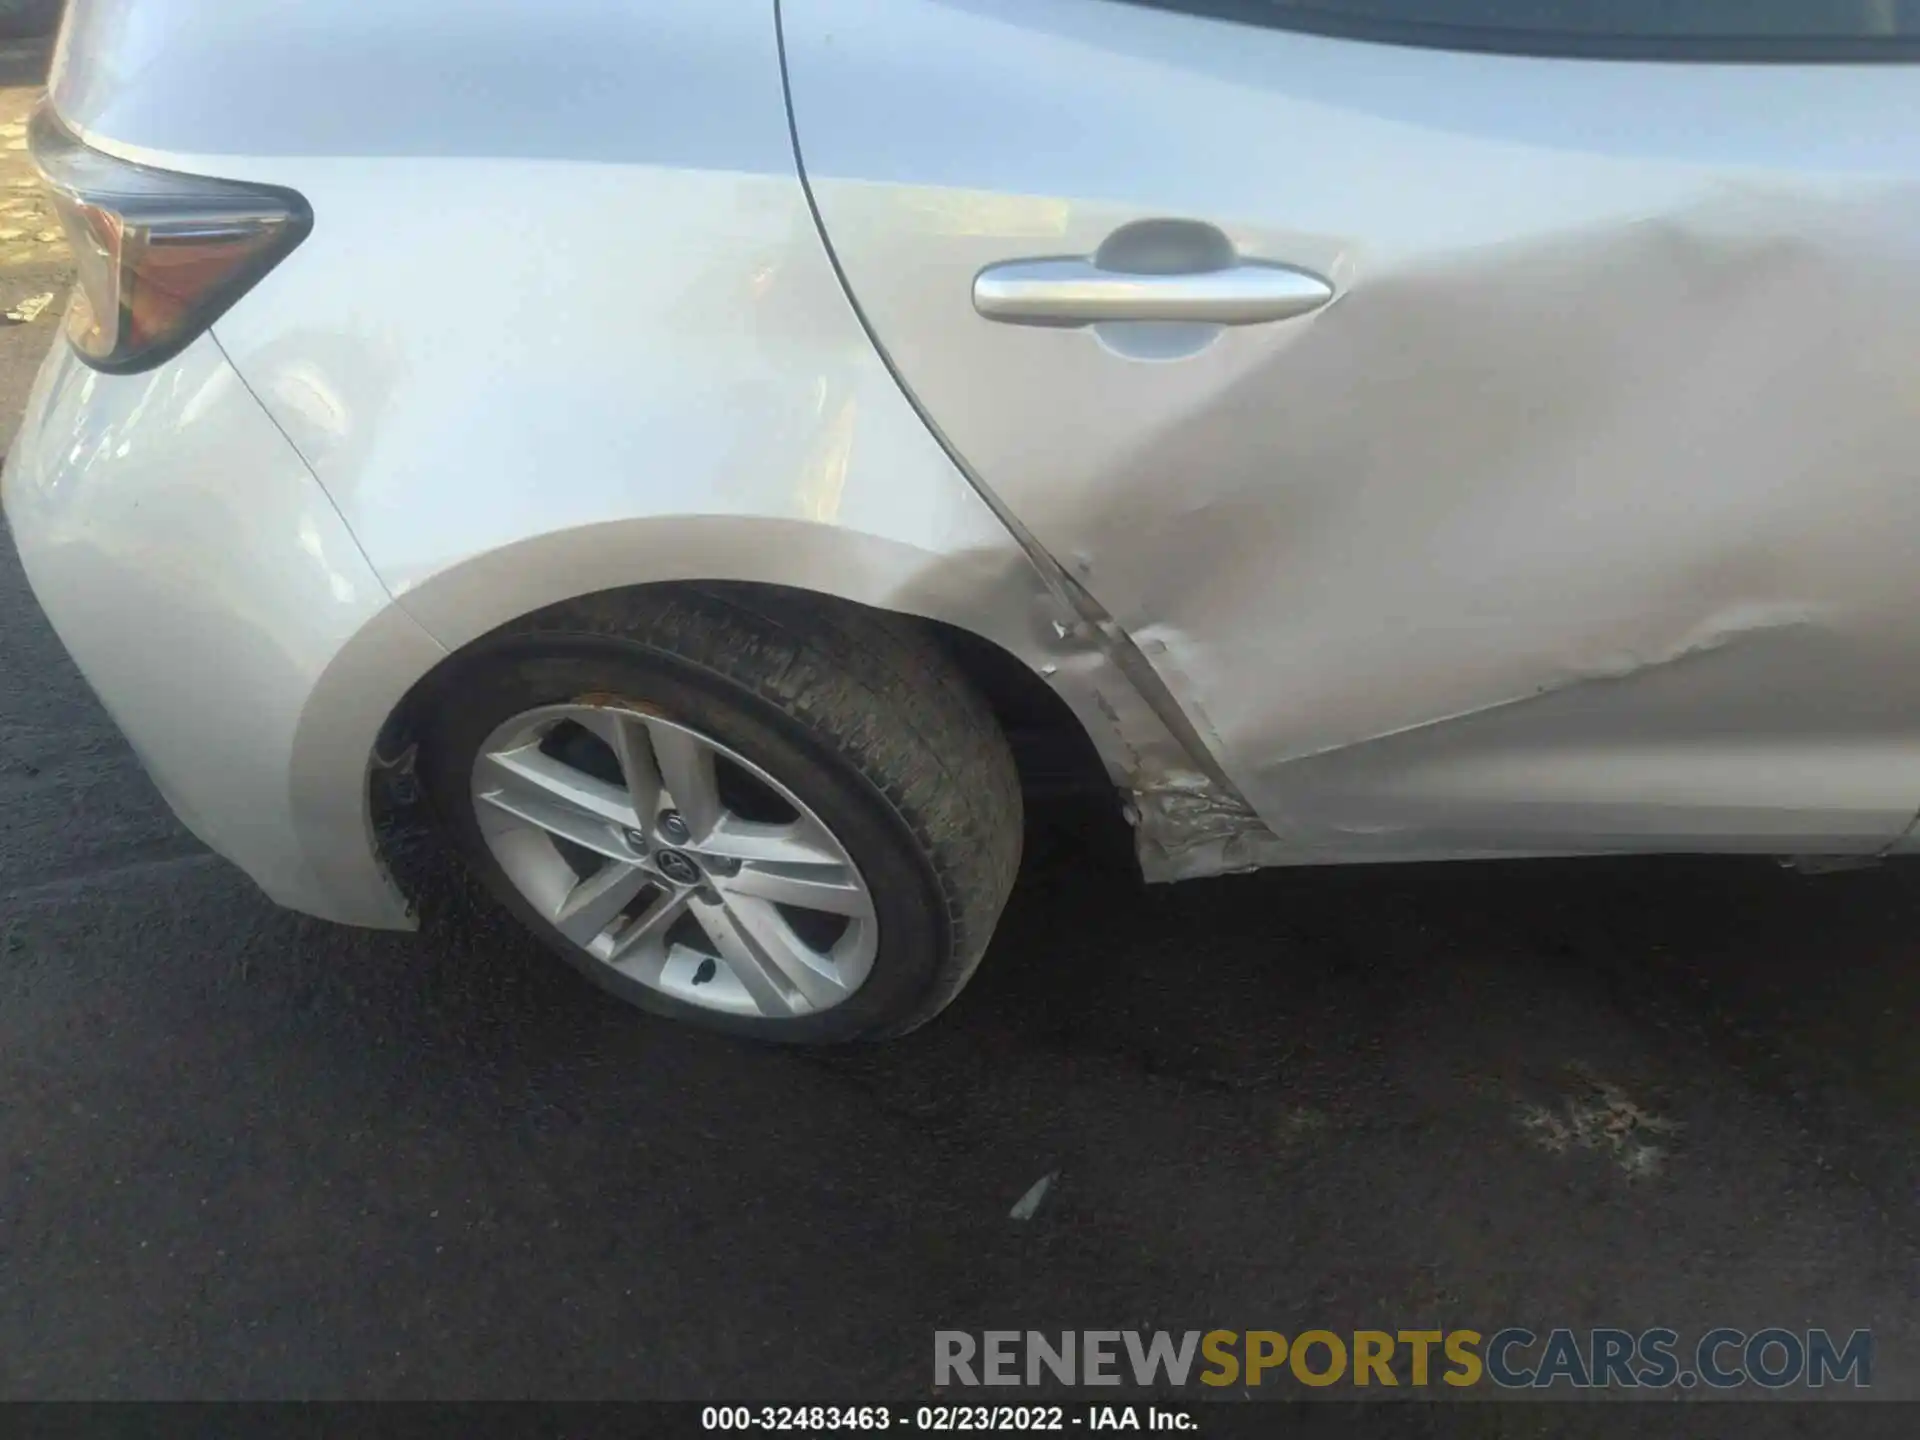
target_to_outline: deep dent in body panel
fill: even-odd
[[[1078,0],[784,0],[789,85],[817,212],[892,364],[976,473],[1128,635],[1266,830],[1183,798],[1195,834],[1245,839],[1200,865],[1669,849],[1854,854],[1883,848],[1909,824],[1920,785],[1920,635],[1910,621],[1911,537],[1920,531],[1911,335],[1920,327],[1920,166],[1908,139],[1920,85],[1895,69],[1593,63],[1411,51]],[[1315,315],[1221,332],[1207,348],[1151,364],[1083,329],[981,324],[969,288],[983,270],[1016,258],[1091,256],[1127,227],[1153,222],[1212,226],[1248,262],[1293,265],[1330,279],[1338,298]]]
[[[1592,342],[1607,370],[1577,392],[1506,395],[1514,418],[1463,442],[1489,459],[1476,486],[1460,485],[1470,468],[1449,462],[1448,506],[1424,531],[1396,522],[1405,548],[1378,561],[1375,593],[1405,590],[1411,630],[1422,582],[1444,567],[1458,567],[1450,586],[1469,623],[1449,633],[1443,615],[1425,617],[1429,645],[1360,634],[1344,680],[1315,694],[1289,692],[1288,673],[1328,678],[1325,664],[1279,665],[1255,708],[1224,701],[1248,688],[1224,667],[1285,646],[1207,644],[1293,588],[1297,616],[1350,587],[1347,562],[1311,550],[1316,532],[1370,533],[1323,513],[1381,502],[1338,491],[1250,497],[1217,476],[1191,475],[1175,508],[1158,478],[1191,445],[1176,427],[1126,470],[1140,481],[1077,522],[1084,577],[1103,592],[1149,596],[1122,633],[1193,714],[1225,716],[1206,736],[1231,778],[1224,787],[1170,769],[1130,774],[1143,866],[1157,879],[1324,859],[1365,859],[1369,840],[1406,827],[1358,824],[1313,812],[1315,762],[1337,760],[1352,776],[1378,746],[1389,771],[1401,763],[1390,742],[1431,744],[1429,769],[1489,758],[1477,727],[1490,719],[1524,734],[1526,707],[1582,690],[1622,728],[1633,720],[1636,688],[1713,656],[1728,684],[1761,690],[1794,671],[1804,647],[1883,644],[1897,569],[1850,549],[1843,527],[1866,521],[1911,534],[1914,506],[1889,425],[1904,418],[1871,354],[1842,357],[1836,345],[1874,332],[1809,299],[1827,293],[1841,310],[1871,303],[1871,281],[1850,275],[1849,258],[1884,267],[1890,257],[1869,251],[1876,230],[1844,214],[1815,236],[1723,214],[1761,203],[1744,194],[1682,214],[1633,219],[1543,241],[1530,253],[1458,257],[1442,268],[1353,265],[1339,303],[1298,324],[1302,333],[1241,379],[1243,396],[1312,384],[1298,410],[1366,404],[1364,390],[1383,367],[1446,376],[1442,340],[1477,308],[1543,303],[1553,295],[1622,294],[1616,276],[1634,270],[1657,280]],[[1747,441],[1741,427],[1770,428],[1754,409],[1807,365],[1809,347],[1862,377],[1845,405],[1859,418],[1851,434],[1822,423]],[[1636,535],[1649,521],[1616,493],[1645,487],[1645,477],[1594,474],[1578,447],[1581,428],[1596,428],[1595,455],[1629,443],[1652,469],[1672,469],[1692,444],[1722,450],[1717,473],[1699,473],[1687,498],[1648,496],[1674,523]],[[1501,537],[1527,539],[1525,514],[1544,503],[1589,507],[1590,514],[1546,519],[1533,536],[1559,566],[1516,597],[1475,595],[1474,548],[1483,543],[1489,572],[1514,565]],[[1647,374],[1622,337],[1668,300],[1702,305],[1693,354],[1664,358]],[[1920,195],[1888,189],[1861,206],[1920,209]],[[1821,671],[1814,666],[1798,703],[1817,708]],[[1820,470],[1825,489],[1786,477],[1791,466]],[[1396,363],[1387,366],[1382,316],[1394,318]],[[1306,777],[1297,811],[1286,802],[1295,776]],[[1529,422],[1539,407],[1562,412],[1550,425]],[[1262,795],[1265,824],[1240,795]],[[1582,848],[1571,816],[1565,848]],[[1249,504],[1269,510],[1249,529]],[[1723,468],[1746,454],[1751,471]],[[1219,425],[1213,406],[1195,424]],[[1565,549],[1584,528],[1590,545]]]
[[[972,489],[1003,524],[1027,556],[1040,583],[1038,630],[1046,660],[1039,672],[1093,734],[1089,737],[1127,799],[1122,810],[1134,830],[1138,860],[1147,880],[1171,880],[1247,867],[1228,857],[1234,846],[1257,846],[1270,835],[1218,765],[1209,742],[1194,732],[1191,720],[1128,635],[1024,525],[954,447],[899,372],[848,283],[812,194],[793,113],[782,35],[780,42],[782,84],[795,166],[820,242],[850,307],[899,389]],[[774,1],[776,34],[782,34],[779,0]]]
[[[1095,737],[1125,795],[1142,870],[1149,880],[1177,880],[1326,858],[1355,859],[1343,842],[1392,832],[1396,826],[1271,825],[1259,816],[1221,763],[1222,755],[1256,756],[1263,772],[1423,732],[1459,725],[1587,685],[1612,685],[1773,632],[1817,626],[1831,619],[1811,604],[1790,600],[1753,600],[1736,593],[1695,620],[1679,607],[1713,602],[1711,594],[1676,595],[1673,613],[1629,613],[1626,626],[1564,635],[1564,653],[1542,657],[1535,673],[1517,685],[1453,709],[1289,751],[1262,753],[1263,745],[1222,737],[1207,720],[1206,647],[1192,645],[1166,614],[1145,613],[1131,630],[1105,611],[1081,582],[1115,554],[1112,544],[1091,544],[1074,552],[1078,577],[1068,572],[961,456],[895,369],[896,380],[961,471],[1019,541],[1046,582],[1050,608],[1070,612],[1072,620],[1054,626],[1065,652],[1077,641],[1106,662],[1048,669],[1048,679],[1084,719],[1090,711],[1105,717],[1108,733]],[[1225,543],[1211,548],[1219,564],[1184,567],[1179,572],[1231,594],[1246,570],[1269,571],[1273,557]],[[1085,534],[1159,536],[1164,514],[1129,516],[1123,503],[1086,516]],[[1694,246],[1660,222],[1634,222],[1622,241],[1671,245],[1689,271],[1704,263]],[[1204,500],[1182,506],[1181,519],[1192,524],[1213,516],[1223,523],[1222,541],[1236,539],[1231,505]],[[1434,276],[1435,303],[1447,304],[1459,277],[1451,272]],[[1344,305],[1332,304],[1305,324],[1338,328]],[[1357,265],[1347,270],[1343,301],[1363,287]],[[1272,719],[1290,715],[1283,687],[1275,686]],[[1717,558],[1703,554],[1696,563],[1715,570]],[[1121,563],[1144,564],[1148,558],[1134,554]],[[1403,287],[1410,277],[1397,273],[1390,282]],[[876,335],[875,347],[894,367]]]
[[[957,544],[937,577],[921,552],[885,569],[888,589],[850,596],[994,632],[1068,699],[1133,802],[1146,873],[1162,879],[1284,861],[1349,858],[1348,842],[1412,832],[1445,807],[1409,787],[1490,774],[1532,744],[1606,759],[1651,714],[1664,740],[1710,752],[1730,692],[1781,750],[1837,735],[1820,711],[1846,687],[1855,733],[1908,741],[1889,721],[1914,694],[1912,642],[1889,618],[1906,609],[1904,537],[1920,531],[1920,488],[1911,485],[1911,362],[1919,205],[1856,116],[1806,140],[1825,177],[1727,179],[1743,162],[1736,105],[1690,160],[1619,107],[1621,134],[1591,123],[1603,94],[1592,70],[1555,70],[1577,103],[1534,113],[1508,95],[1530,144],[1422,108],[1486,87],[1384,86],[1392,55],[1301,44],[1299,52],[1379,69],[1372,120],[1350,79],[1329,71],[1337,97],[1220,112],[1213,148],[1277,129],[1234,119],[1311,120],[1352,158],[1335,177],[1310,154],[1279,207],[1249,187],[1212,206],[1245,254],[1315,267],[1342,290],[1321,315],[1223,340],[1185,375],[1223,382],[1149,396],[1123,368],[1099,373],[1117,421],[1097,491],[1075,482],[1028,494],[1008,467],[959,467],[1041,576],[977,573]],[[889,222],[883,245],[914,247],[894,274],[924,292],[924,266],[948,253],[955,271],[1036,248],[1091,252],[1113,227],[1194,206],[1191,191],[1156,181],[1134,136],[1178,138],[1190,114],[1129,82],[1104,93],[1061,78],[1088,117],[1081,161],[1121,156],[1121,165],[952,206],[935,250],[904,226],[899,187],[869,187]],[[596,160],[703,166],[695,181],[648,177],[667,215],[685,198],[739,222],[755,213],[705,181],[713,166],[764,176],[775,198],[789,180],[778,116],[760,59],[760,7],[729,10],[756,49],[705,125],[648,125],[626,106],[662,85],[594,88]],[[364,467],[287,400],[274,413],[303,442],[389,584],[447,645],[465,640],[504,583],[413,543],[432,529],[407,512],[380,534]],[[391,212],[282,132],[246,162],[172,157],[189,168],[340,187],[328,214],[375,232]],[[227,98],[128,111],[129,143],[230,144]],[[486,96],[489,124],[512,120],[518,154],[573,160],[581,129]],[[822,588],[852,570],[844,551],[788,562],[789,536],[764,525],[766,548],[741,562]],[[408,134],[380,115],[365,125],[382,154],[416,154],[459,97],[442,85]],[[793,333],[761,338],[783,365],[813,345],[813,308],[761,296],[741,313],[791,318]],[[1053,397],[996,393],[1002,426],[1030,446],[1043,435],[1023,406]],[[900,368],[962,443],[975,439],[901,345]],[[271,398],[272,336],[254,335],[235,355]],[[1200,115],[1263,93],[1253,73],[1207,89]],[[666,292],[628,310],[670,338],[678,312]],[[1760,769],[1742,779],[1757,802],[1806,802]],[[1543,803],[1548,843],[1576,835],[1581,811]],[[1440,173],[1485,184],[1487,205],[1428,189]],[[629,580],[638,561],[610,536],[600,574]],[[668,142],[687,135],[738,142],[724,153],[677,154]],[[540,318],[594,323],[555,287]],[[385,458],[373,481],[414,473],[422,447]],[[1914,763],[1883,777],[1909,817]],[[583,214],[620,203],[573,175]],[[638,14],[608,1],[569,12],[623,23]],[[1540,140],[1561,110],[1592,132]],[[1709,706],[1684,680],[1710,671],[1723,685]],[[460,543],[487,550],[500,527],[467,524]],[[1884,702],[1861,703],[1861,675],[1888,676]],[[1316,67],[1259,66],[1311,90]],[[1098,11],[1101,37],[1147,21]],[[1286,43],[1247,31],[1228,57]],[[943,347],[967,358],[955,327],[930,326]],[[1004,29],[973,61],[1015,53]],[[582,525],[627,497],[595,493]],[[224,6],[197,0],[200,24],[226,23]],[[836,202],[857,220],[863,200],[851,182]],[[1070,483],[1092,466],[1076,453],[1062,467]],[[907,199],[975,198],[936,186]],[[177,16],[149,38],[176,46]],[[621,419],[624,387],[597,412]],[[966,75],[969,104],[993,75]],[[938,295],[965,316],[960,284]],[[181,87],[193,71],[151,66]],[[358,351],[327,362],[349,377]],[[675,495],[648,522],[677,518]]]
[[[1741,604],[1693,628],[1671,644],[1641,653],[1615,652],[1596,657],[1535,684],[1524,693],[1489,700],[1453,713],[1432,717],[1318,749],[1277,758],[1272,764],[1302,761],[1372,743],[1385,741],[1522,705],[1589,683],[1624,681],[1638,673],[1717,651],[1739,640],[1771,631],[1815,624],[1816,616],[1807,607],[1775,607]]]
[[[1137,826],[1143,866],[1152,879],[1178,880],[1311,861],[1324,837],[1269,828],[1232,792],[1223,793],[1201,776],[1174,773],[1148,777],[1135,783],[1129,817]],[[1696,628],[1670,647],[1643,654],[1614,653],[1578,673],[1564,672],[1540,683],[1528,693],[1490,700],[1463,711],[1435,717],[1274,762],[1305,761],[1456,724],[1528,704],[1581,686],[1618,684],[1646,671],[1679,664],[1776,630],[1814,624],[1811,612],[1743,605]],[[1333,826],[1358,841],[1395,831],[1394,825],[1366,826]],[[1341,852],[1342,859],[1364,858]]]

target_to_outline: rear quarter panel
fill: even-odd
[[[311,239],[216,325],[215,338],[318,476],[390,592],[442,645],[456,649],[521,614],[572,596],[640,582],[698,578],[778,582],[966,626],[1048,674],[1110,761],[1164,739],[1143,716],[1123,745],[1111,715],[1139,707],[1055,602],[1029,558],[928,433],[865,337],[825,253],[795,169],[771,0],[389,0],[375,7],[336,0],[76,0],[50,82],[60,115],[92,145],[145,163],[296,188],[317,217]]]

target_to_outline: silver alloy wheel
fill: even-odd
[[[848,853],[820,819],[772,775],[710,738],[659,716],[617,705],[564,704],[524,712],[498,727],[479,749],[470,788],[480,829],[496,861],[524,898],[564,935],[613,970],[684,1003],[736,1015],[782,1018],[828,1010],[853,995],[871,971],[879,935],[871,894]]]

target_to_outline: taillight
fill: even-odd
[[[74,251],[78,277],[65,324],[74,349],[91,366],[112,373],[130,373],[161,364],[199,335],[306,237],[312,216],[303,198],[283,189],[185,175],[131,163],[91,149],[70,133],[44,101],[29,123],[29,147]]]

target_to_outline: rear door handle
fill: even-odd
[[[1005,323],[1062,326],[1129,321],[1152,321],[1244,325],[1288,319],[1315,311],[1333,298],[1333,288],[1318,276],[1291,267],[1248,261],[1201,273],[1141,274],[1107,270],[1082,257],[1016,261],[990,267],[976,276],[973,287],[974,308],[984,318]]]

